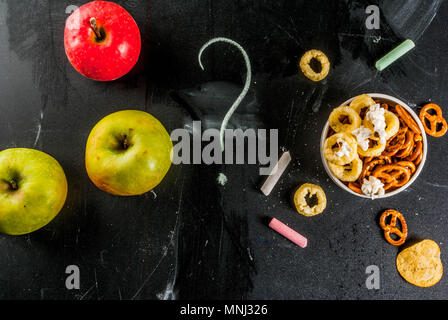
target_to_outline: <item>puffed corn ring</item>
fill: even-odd
[[[363,113],[363,109],[365,109],[377,103],[367,94],[363,94],[358,96],[353,99],[349,106],[352,108],[360,115]]]
[[[352,136],[344,132],[340,132],[333,135],[329,137],[325,140],[323,148],[324,156],[328,161],[339,165],[343,165],[352,162],[357,156],[358,149],[357,147],[357,143],[356,139]],[[349,154],[339,157],[337,153],[340,152],[342,147],[340,143],[341,140],[348,145]]]
[[[349,182],[353,182],[357,180],[361,174],[363,168],[363,164],[362,160],[358,157],[357,157],[350,163],[346,165],[339,165],[332,163],[328,163],[328,165],[331,171],[336,177],[342,181]]]
[[[361,149],[363,148],[358,148],[358,154],[364,157],[376,157],[381,155],[384,150],[385,150],[386,146],[385,144],[380,144],[379,141],[374,140],[371,138],[369,138],[369,139],[373,145],[374,146],[370,146],[369,144],[369,148],[366,150]]]
[[[386,110],[384,114],[386,126],[385,132],[386,130],[386,140],[387,140],[397,134],[400,128],[400,123],[399,119],[395,114],[391,112]],[[364,119],[363,122],[363,126],[370,129],[372,131],[374,131],[374,127],[371,121]],[[377,140],[379,140],[379,138],[376,133],[375,133],[372,139]]]
[[[299,213],[305,216],[314,216],[321,213],[326,207],[327,202],[325,193],[321,187],[310,183],[305,183],[297,189],[294,195],[294,203],[296,208]],[[311,198],[316,195],[317,202],[312,206],[308,205],[307,199]]]
[[[305,76],[311,80],[316,82],[324,79],[328,75],[330,67],[330,63],[326,55],[320,50],[313,49],[308,51],[302,56],[300,61],[299,66]],[[312,59],[317,60],[321,65],[321,71],[318,73],[314,71],[310,65]]]
[[[345,132],[350,133],[360,127],[362,121],[360,117],[357,112],[353,109],[347,106],[341,106],[334,109],[331,113],[329,117],[329,123],[332,129],[336,132]],[[348,123],[344,123],[344,119],[348,119]]]

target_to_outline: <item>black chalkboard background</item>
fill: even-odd
[[[448,4],[441,1],[399,0],[395,1],[305,0],[278,1],[240,0],[145,1],[141,0],[116,1],[132,14],[141,29],[143,48],[139,63],[129,75],[108,84],[85,79],[73,69],[64,54],[63,37],[67,6],[82,5],[88,1],[0,0],[0,148],[21,147],[35,148],[53,155],[64,167],[69,183],[68,199],[62,212],[46,227],[29,235],[16,237],[0,235],[0,299],[413,299],[448,299],[446,275],[435,287],[423,289],[404,282],[396,270],[395,259],[399,249],[386,243],[378,224],[379,215],[384,208],[395,208],[404,213],[410,230],[409,241],[430,238],[440,244],[444,266],[448,266],[446,209],[448,205],[447,138],[429,138],[429,151],[425,168],[416,182],[403,193],[384,200],[374,201],[357,198],[338,188],[327,176],[321,163],[318,145],[322,128],[332,108],[360,93],[378,92],[392,95],[408,103],[417,111],[425,102],[434,101],[448,111],[448,49]],[[230,125],[279,129],[279,143],[293,154],[293,161],[272,194],[266,198],[259,190],[260,178],[257,165],[173,165],[166,178],[154,191],[139,197],[121,198],[103,193],[90,182],[84,169],[84,150],[88,134],[96,122],[109,113],[124,109],[144,109],[158,118],[169,130],[191,126],[193,118],[205,121],[223,116],[244,83],[245,69],[241,54],[229,45],[219,43],[204,54],[205,72],[198,67],[197,56],[200,46],[215,36],[229,37],[243,45],[251,59],[254,77],[250,94]],[[291,191],[304,182],[316,183],[324,187],[328,200],[327,209],[319,216],[308,218],[298,215],[290,204]],[[297,63],[303,53],[313,48],[325,51],[332,64],[328,79],[319,83],[312,83],[298,71]],[[381,74],[374,67],[375,61],[407,37],[416,41],[416,48]],[[274,215],[309,238],[307,249],[297,247],[268,228],[265,219]],[[65,289],[65,267],[73,264],[80,267],[81,290]],[[379,30],[367,30],[365,8],[372,4],[381,5],[381,25]],[[367,290],[365,267],[375,264],[380,268],[381,286],[379,290]],[[217,172],[224,172],[229,180],[225,186],[217,185]]]

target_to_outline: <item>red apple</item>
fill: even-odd
[[[135,21],[129,13],[121,6],[111,2],[103,1],[93,1],[80,7],[69,16],[66,22],[64,37],[65,51],[70,62],[76,70],[86,77],[92,79],[100,81],[109,81],[117,79],[128,73],[134,66],[138,60],[141,48],[141,41],[139,29]]]

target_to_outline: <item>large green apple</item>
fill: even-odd
[[[47,154],[36,150],[22,148],[6,149],[0,152],[0,232],[12,235],[19,235],[29,233],[41,228],[50,222],[60,211],[64,205],[67,195],[67,189],[68,189],[66,177],[62,168],[56,160]]]
[[[161,123],[154,117],[146,112],[134,110],[125,110],[108,115],[98,122],[92,130],[88,138],[85,157],[86,167],[88,175],[94,184],[102,190],[114,195],[127,196],[139,195],[148,192],[160,183],[170,168],[171,164],[173,146],[169,134]]]

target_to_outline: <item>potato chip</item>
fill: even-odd
[[[427,239],[419,242],[405,249],[398,254],[396,261],[398,271],[403,278],[410,283],[420,287],[429,287],[434,285],[441,279],[443,272],[443,266],[440,257],[440,249],[437,243],[431,240]]]

